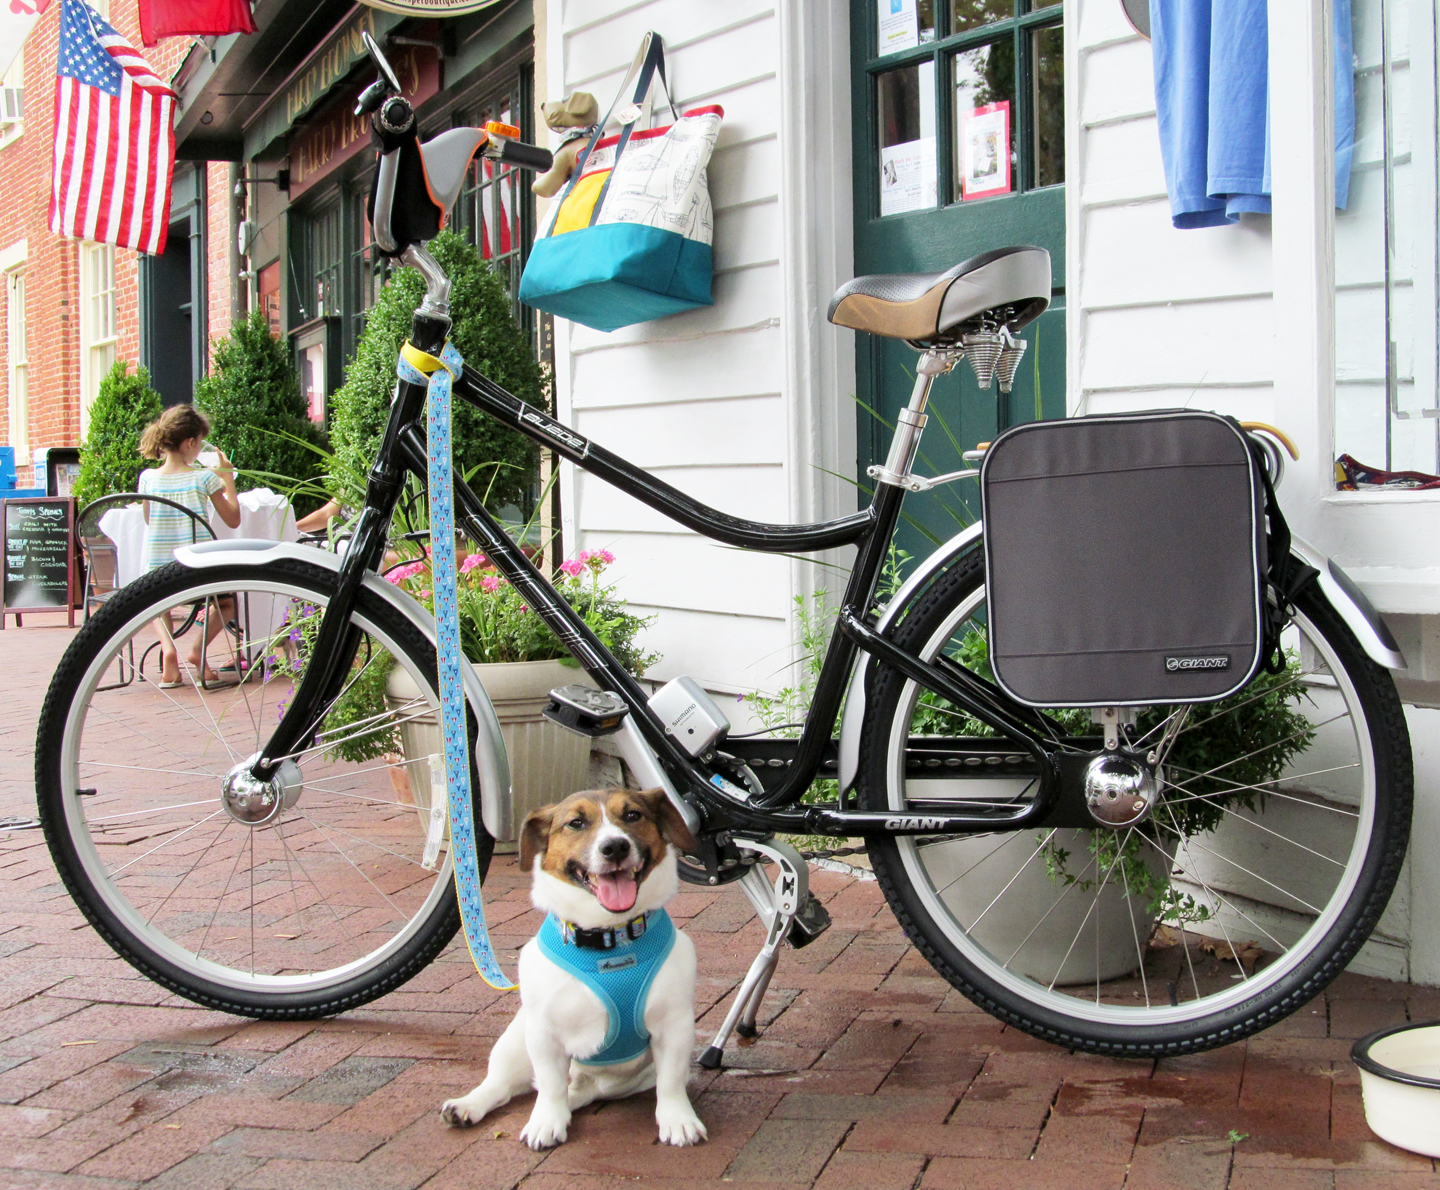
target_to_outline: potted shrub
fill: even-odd
[[[590,741],[543,718],[541,711],[552,687],[590,681],[548,627],[481,554],[471,554],[462,565],[457,588],[463,653],[474,666],[498,714],[510,764],[515,824],[519,824],[530,811],[583,787],[589,763]],[[416,806],[424,830],[429,817],[430,757],[441,750],[439,726],[433,716],[408,717],[420,692],[408,674],[384,655],[363,666],[325,721],[325,730],[343,738],[342,727],[391,712],[403,720],[388,731],[371,730],[338,745],[335,752],[352,763],[402,755],[406,763],[390,769],[399,800]],[[637,638],[650,619],[633,616],[602,575],[615,558],[607,551],[587,551],[561,565],[552,583],[632,675],[640,676],[659,656],[642,650]],[[422,558],[391,568],[386,577],[433,612],[433,586],[428,559]],[[314,608],[293,608],[288,635],[293,658],[301,656],[319,621]],[[270,664],[285,670],[284,655],[278,650]],[[513,842],[502,841],[502,850],[514,850]]]
[[[325,437],[320,428],[311,421],[288,346],[272,335],[263,312],[256,308],[245,321],[236,323],[227,337],[215,343],[214,370],[196,385],[195,400],[211,419],[211,437],[229,455],[237,470],[237,486],[242,490],[266,486],[291,492],[297,516],[305,515],[323,502],[305,487],[321,471]]]
[[[1288,668],[1275,676],[1262,671],[1248,686],[1226,700],[1193,706],[1165,761],[1191,773],[1207,773],[1223,764],[1223,777],[1190,779],[1185,798],[1165,803],[1165,820],[1153,816],[1126,835],[1101,828],[1017,833],[992,855],[993,839],[982,837],[949,844],[956,865],[973,873],[950,892],[961,916],[986,914],[973,936],[988,949],[1001,950],[1004,940],[1028,939],[1014,961],[1015,969],[1041,982],[1063,985],[1118,978],[1135,970],[1135,938],[1150,940],[1161,926],[1180,931],[1207,921],[1212,912],[1171,881],[1174,858],[1181,841],[1216,828],[1229,808],[1255,809],[1265,795],[1259,789],[1280,778],[1290,759],[1310,745],[1315,728],[1294,706],[1307,696]],[[914,734],[993,736],[993,730],[925,691],[919,698],[912,729]],[[972,626],[955,654],[968,669],[993,682],[984,632]],[[1088,709],[1048,711],[1072,737],[1096,734]],[[1108,930],[1097,946],[1072,947],[1088,913],[1102,914]],[[1163,711],[1152,708],[1141,711],[1133,733],[1138,738],[1161,726]],[[1055,898],[1056,884],[1088,892],[1103,884],[1096,907],[1087,897]],[[1046,838],[1040,853],[1043,864],[1027,862]],[[1003,888],[1005,905],[991,905]]]
[[[140,471],[149,465],[139,454],[139,439],[144,428],[162,414],[162,400],[150,384],[148,371],[142,366],[131,374],[128,362],[118,359],[102,381],[95,401],[90,409],[88,429],[80,450],[80,470],[72,493],[78,509],[106,495],[136,491]]]

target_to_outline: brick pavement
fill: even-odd
[[[1440,991],[1346,975],[1302,1013],[1246,1043],[1174,1061],[1121,1061],[1067,1053],[1005,1028],[951,991],[905,943],[874,884],[823,871],[813,878],[836,923],[812,948],[784,954],[757,1043],[729,1054],[724,1072],[694,1071],[690,1091],[712,1139],[694,1150],[656,1145],[651,1094],[578,1112],[567,1145],[536,1155],[518,1143],[528,1097],[467,1132],[445,1128],[436,1111],[442,1099],[472,1087],[514,1004],[483,986],[456,945],[403,990],[340,1018],[300,1024],[255,1023],[200,1009],[140,978],[95,937],[61,889],[37,831],[0,830],[0,1137],[0,1187],[343,1190],[580,1190],[815,1187],[819,1190],[1120,1190],[1440,1190],[1435,1163],[1383,1144],[1366,1129],[1349,1041],[1388,1021],[1440,1017]],[[10,709],[0,726],[0,817],[34,813],[29,771],[35,717],[49,674],[70,634],[36,625],[0,636]],[[696,941],[701,963],[698,1038],[707,1038],[760,940],[737,891],[684,890],[673,911]],[[496,908],[498,947],[513,953],[536,924],[512,861],[497,861],[486,893]]]

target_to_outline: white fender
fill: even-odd
[[[507,755],[498,719],[486,691],[471,666],[463,666],[463,677],[467,697],[478,724],[475,758],[482,819],[487,830],[497,841],[514,839],[513,804]],[[205,542],[175,550],[176,561],[192,569],[231,565],[259,566],[275,561],[292,559],[338,572],[343,560],[328,550],[269,540],[239,539]],[[437,639],[433,616],[399,588],[372,571],[365,574],[362,583],[368,591],[391,606],[416,625],[433,646]]]
[[[846,696],[838,747],[838,766],[839,788],[842,794],[852,788],[858,771],[860,736],[865,714],[866,680],[872,657],[862,653],[853,669]],[[940,569],[979,542],[983,532],[982,523],[977,520],[928,556],[889,600],[875,627],[877,632],[884,634],[914,593]]]
[[[1319,572],[1318,581],[1327,600],[1354,634],[1369,658],[1391,670],[1402,671],[1407,668],[1403,655],[1382,618],[1352,579],[1335,563],[1299,537],[1292,537],[1292,551]],[[852,788],[858,772],[859,746],[866,705],[866,679],[872,658],[863,654],[853,669],[847,692],[838,745],[839,788],[842,793]],[[979,542],[983,534],[982,522],[975,522],[929,555],[887,604],[876,625],[876,632],[885,633],[915,592],[939,570]]]
[[[1318,582],[1328,601],[1355,635],[1367,655],[1378,664],[1395,671],[1406,671],[1407,664],[1395,640],[1379,614],[1359,587],[1338,565],[1303,539],[1292,535],[1292,551],[1319,572]]]

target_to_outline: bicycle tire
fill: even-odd
[[[1155,819],[1179,826],[1184,802],[1228,806],[1207,831],[1171,831],[1170,856],[1150,843],[1134,844],[1141,871],[1113,858],[1132,838],[1113,844],[1064,836],[1016,831],[982,854],[981,836],[871,837],[868,848],[880,886],[911,941],[952,985],[990,1014],[1042,1039],[1076,1050],[1123,1056],[1166,1056],[1204,1050],[1243,1038],[1285,1017],[1318,995],[1351,961],[1372,932],[1394,887],[1407,848],[1413,782],[1408,737],[1401,705],[1389,674],[1367,656],[1314,583],[1299,597],[1286,636],[1291,668],[1256,695],[1256,681],[1211,712],[1222,731],[1245,731],[1258,709],[1307,702],[1304,729],[1277,736],[1269,759],[1261,749],[1188,770],[1176,761]],[[916,685],[880,666],[870,686],[861,746],[859,804],[866,809],[901,809],[913,778],[905,768],[903,741],[928,719]],[[961,632],[983,631],[983,559],[977,550],[919,592],[897,618],[896,644],[923,657],[956,651]],[[1144,872],[1167,874],[1170,890],[1193,901],[1144,935],[1143,897],[1159,888]],[[1032,938],[1068,933],[1080,907],[1061,908],[1076,887],[1092,902],[1062,958]],[[1191,755],[1204,741],[1205,711],[1191,710],[1170,757]],[[1069,967],[1092,913],[1095,961],[1090,965],[1087,934],[1083,983]],[[1280,774],[1243,786],[1243,762],[1284,763]],[[1311,757],[1329,753],[1339,763],[1295,764],[1297,739]],[[1269,847],[1279,867],[1242,860]],[[1333,855],[1310,844],[1334,836]],[[1336,867],[1328,900],[1316,894]],[[1343,745],[1352,736],[1354,762],[1344,762]],[[1007,797],[1022,796],[1019,779],[1005,787]],[[941,787],[930,783],[915,794],[933,798]],[[1092,850],[1079,878],[1079,847]],[[1248,792],[1251,806],[1226,800]],[[1059,874],[1048,869],[1062,851]],[[1107,880],[1120,872],[1105,901]]]
[[[340,701],[384,660],[380,645],[421,692],[389,710],[379,723],[317,737],[330,742],[301,756],[299,799],[261,827],[238,821],[221,806],[214,756],[230,764],[264,745],[276,705],[307,659],[304,641],[335,592],[338,576],[327,568],[288,558],[259,566],[163,567],[119,591],[78,632],[52,678],[40,718],[34,767],[39,814],[51,854],[68,892],[106,942],[131,965],[169,990],[207,1007],[261,1019],[309,1019],[353,1009],[399,987],[425,967],[451,941],[460,923],[447,847],[432,870],[422,866],[428,786],[413,760],[358,761],[342,757],[394,742],[393,731],[426,729],[436,710],[434,648],[417,626],[389,603],[361,589],[352,619],[363,632],[361,651]],[[228,686],[163,690],[132,670],[130,683],[105,689],[101,681],[157,610],[188,601],[206,606],[206,616],[229,614],[215,668],[228,656],[237,680]],[[245,878],[231,891],[249,846],[249,967],[238,957],[245,942]],[[482,881],[494,844],[476,812],[474,826]],[[162,842],[135,846],[145,829]],[[218,873],[234,859],[222,889]]]

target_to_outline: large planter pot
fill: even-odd
[[[979,922],[970,928],[971,937],[990,954],[1005,959],[1019,947],[1010,968],[1044,984],[1071,985],[1121,978],[1137,969],[1136,938],[1143,949],[1157,921],[1139,898],[1126,898],[1117,872],[1100,892],[1072,888],[1067,896],[1064,881],[1048,874],[1042,856],[1035,856],[1036,839],[1033,832],[1015,832],[997,849],[993,835],[948,841],[943,856],[953,874],[966,873],[944,895],[961,922]],[[1071,853],[1067,868],[1073,875],[1095,878],[1093,865],[1087,874],[1089,831],[1063,828],[1055,833],[1052,844]],[[1174,857],[1150,845],[1145,865],[1158,877],[1169,873]],[[1102,921],[1098,948],[1095,941],[1096,915]]]
[[[527,815],[535,809],[559,800],[584,787],[589,765],[590,741],[545,719],[541,713],[551,689],[570,684],[594,685],[583,671],[553,660],[472,666],[493,703],[500,725],[511,772],[514,828],[517,834]],[[441,749],[440,731],[434,716],[425,716],[400,724],[400,733],[406,766],[397,770],[397,794],[416,805],[423,828],[428,822],[431,778],[428,757]],[[387,700],[393,710],[418,697],[419,691],[407,672],[397,666],[386,683]],[[515,838],[497,839],[496,852],[515,852]]]

